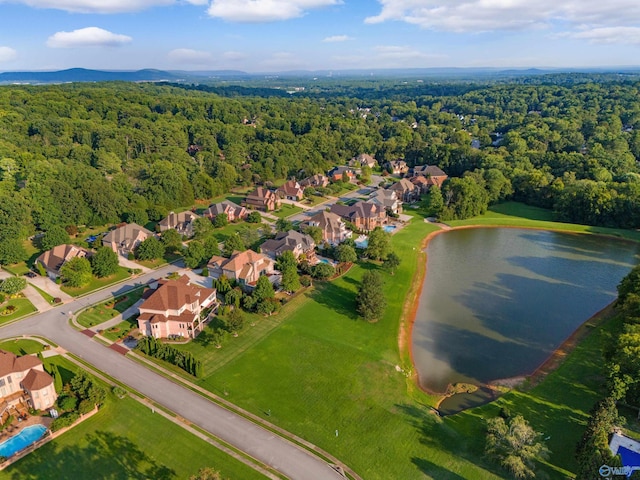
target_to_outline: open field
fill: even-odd
[[[284,307],[279,324],[264,330],[249,330],[220,349],[198,342],[179,347],[191,351],[205,362],[205,378],[200,381],[201,385],[246,409],[269,420],[325,449],[343,460],[366,479],[408,478],[471,479],[507,478],[506,474],[487,461],[484,452],[484,419],[496,415],[502,405],[525,416],[537,430],[544,433],[552,453],[549,463],[542,467],[551,478],[566,478],[576,466],[573,459],[575,444],[581,435],[591,406],[599,398],[601,351],[614,322],[597,327],[568,357],[559,368],[530,390],[512,391],[494,403],[445,418],[434,416],[428,408],[438,400],[423,393],[396,366],[409,371],[408,358],[399,358],[398,328],[404,301],[418,265],[426,259],[419,249],[423,238],[438,228],[417,217],[410,225],[392,237],[392,245],[403,261],[395,276],[383,273],[388,286],[386,315],[378,323],[368,324],[354,314],[354,296],[364,269],[380,268],[370,263],[357,266],[342,278],[327,284],[318,284],[313,291]],[[634,232],[552,223],[549,212],[513,203],[496,206],[481,218],[452,224],[496,224],[559,229],[590,233],[608,233],[634,239]]]

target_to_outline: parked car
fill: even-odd
[[[29,278],[34,278],[38,275],[34,272],[30,271],[26,273],[25,276]]]

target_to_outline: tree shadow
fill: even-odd
[[[360,318],[357,313],[355,298],[356,293],[351,290],[338,285],[334,282],[326,282],[318,285],[311,295],[311,298],[318,303],[336,312],[353,320],[357,320]]]
[[[144,452],[134,443],[126,437],[103,431],[99,431],[84,436],[85,446],[80,446],[76,441],[73,445],[60,447],[52,442],[47,444],[18,462],[4,470],[14,480],[70,479],[89,478],[146,480],[144,479],[172,480],[177,478],[176,472],[167,466],[158,463]]]
[[[412,457],[411,460],[414,465],[416,465],[421,472],[432,477],[432,478],[440,480],[463,480],[469,477],[463,477],[440,466],[433,463],[426,459],[414,457]]]

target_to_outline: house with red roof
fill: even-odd
[[[193,339],[202,331],[204,326],[209,320],[208,316],[203,318],[204,310],[217,306],[216,289],[205,288],[189,284],[189,277],[184,275],[178,279],[174,280],[159,280],[157,289],[139,306],[138,326],[141,334],[158,338],[182,337]]]

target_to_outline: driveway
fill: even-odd
[[[178,270],[174,265],[168,265],[143,276],[123,282],[64,305],[14,323],[0,327],[0,337],[5,338],[26,335],[39,335],[49,339],[90,364],[203,429],[276,470],[292,480],[335,480],[344,478],[331,468],[328,463],[307,451],[298,447],[289,441],[183,387],[87,337],[69,326],[67,311],[76,311],[114,295],[121,294],[137,285]]]
[[[36,308],[39,312],[43,312],[52,309],[53,305],[43,298],[43,297],[32,285],[28,284],[22,292],[25,296]]]
[[[60,298],[65,303],[74,299],[72,297],[61,290],[59,285],[58,285],[48,277],[36,276],[36,277],[27,279],[28,283],[30,283],[54,297]]]

